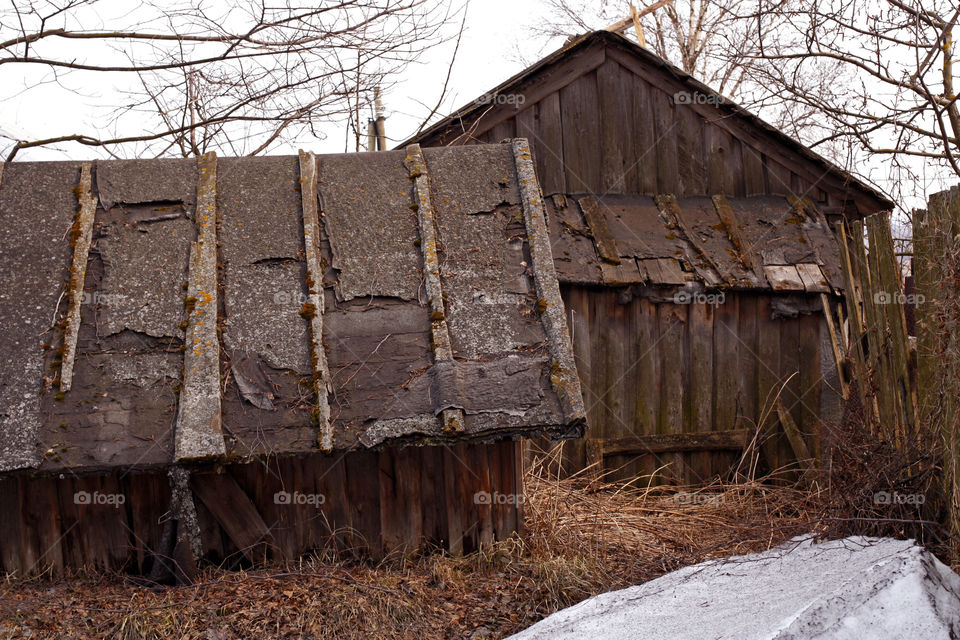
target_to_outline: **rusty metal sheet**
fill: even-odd
[[[330,156],[318,156],[319,193],[325,233],[329,239],[332,252],[332,265],[338,272],[337,291],[339,299],[346,300],[366,296],[387,296],[410,300],[418,300],[422,279],[422,268],[416,245],[418,239],[416,211],[412,208],[412,187],[404,163],[405,153],[397,151],[365,154],[349,154]]]

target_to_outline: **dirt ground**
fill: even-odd
[[[557,480],[542,472],[526,477],[526,528],[520,535],[460,558],[431,552],[372,564],[350,559],[329,549],[292,566],[274,566],[243,572],[206,568],[199,583],[188,587],[153,587],[126,575],[81,575],[60,579],[6,580],[0,587],[0,638],[179,639],[223,640],[245,638],[408,638],[416,640],[502,638],[523,629],[555,611],[602,592],[644,582],[677,568],[712,558],[767,549],[795,535],[817,529],[815,492],[750,483],[692,488],[639,488],[579,479]]]

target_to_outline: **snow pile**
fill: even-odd
[[[913,541],[858,537],[819,543],[802,537],[767,552],[711,561],[688,567],[635,587],[600,595],[554,614],[510,639],[515,640],[581,639],[585,640],[806,639],[960,639],[960,577]]]

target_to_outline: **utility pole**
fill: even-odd
[[[374,87],[375,119],[376,147],[378,151],[386,151],[385,119],[380,87]]]

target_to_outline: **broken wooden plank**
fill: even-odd
[[[518,138],[512,141],[512,146],[521,196],[524,219],[530,250],[535,284],[541,321],[548,338],[553,361],[550,374],[551,382],[560,400],[568,424],[585,424],[586,412],[572,351],[572,343],[566,321],[565,310],[560,294],[545,217],[543,198],[534,168],[531,151],[526,139]]]
[[[304,310],[309,322],[310,345],[314,392],[316,396],[315,416],[319,429],[319,445],[322,451],[329,453],[333,451],[333,438],[328,395],[332,390],[326,352],[323,342],[323,316],[324,312],[323,271],[319,257],[320,234],[317,189],[317,170],[315,154],[299,150],[299,156],[303,230],[306,265],[307,302]]]
[[[61,365],[60,390],[64,392],[71,390],[80,321],[80,313],[83,300],[83,289],[92,238],[92,231],[96,208],[96,201],[92,193],[92,165],[88,162],[82,164],[80,182],[77,189],[78,199],[78,210],[72,231],[71,242],[74,250],[68,288],[68,311],[65,319],[63,357]]]
[[[795,265],[796,269],[800,277],[806,291],[810,293],[820,293],[822,294],[831,292],[831,289],[827,281],[818,264],[812,263],[803,263]]]
[[[744,449],[752,436],[751,430],[745,429],[733,429],[720,431],[659,434],[650,434],[632,437],[608,439],[601,442],[594,440],[592,444],[594,459],[618,455],[634,455],[689,452],[732,451]]]
[[[763,269],[764,275],[770,284],[771,288],[776,291],[805,291],[804,284],[795,266],[791,265],[764,265]]]
[[[577,200],[593,237],[594,243],[601,258],[608,263],[618,265],[621,261],[616,244],[610,232],[605,215],[600,209],[595,196],[586,196]]]
[[[414,184],[414,195],[420,235],[420,249],[422,256],[425,287],[430,306],[431,342],[435,363],[453,362],[453,351],[446,319],[439,265],[437,232],[430,192],[428,169],[419,144],[411,144],[406,149],[407,156],[404,163],[408,170],[410,179]],[[441,410],[441,418],[444,430],[450,432],[462,432],[464,428],[464,418],[462,409],[447,407]]]
[[[685,285],[688,280],[682,268],[679,260],[672,258],[656,258],[659,269],[660,279],[657,284],[674,285]]]
[[[186,305],[187,321],[183,387],[180,394],[175,436],[175,457],[177,461],[223,455],[226,451],[221,429],[220,352],[217,326],[218,320],[217,245],[217,206],[216,201],[217,157],[212,152],[198,158],[199,175],[195,219],[198,236],[191,248]]]
[[[617,285],[636,284],[645,282],[646,278],[641,272],[634,258],[628,257],[618,264],[604,263],[600,263],[601,274],[604,284],[613,285]]]

